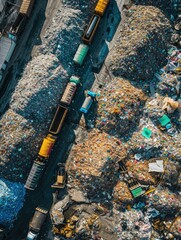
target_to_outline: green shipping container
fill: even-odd
[[[89,49],[89,46],[85,44],[80,44],[74,57],[73,60],[75,63],[81,66],[82,65],[85,58]]]

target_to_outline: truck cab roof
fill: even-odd
[[[34,233],[30,231],[29,231],[27,236],[27,240],[36,240],[38,235],[38,233]]]

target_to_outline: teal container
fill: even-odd
[[[76,76],[71,76],[70,81],[71,82],[76,84],[77,85],[81,84],[80,83],[80,78]]]
[[[89,49],[89,46],[85,44],[80,44],[74,57],[73,60],[75,63],[81,66],[83,63]]]

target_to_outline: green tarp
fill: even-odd
[[[159,119],[159,123],[160,121],[161,126],[166,126],[169,122],[170,124],[170,118],[165,115],[164,115]]]

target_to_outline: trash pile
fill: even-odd
[[[60,214],[61,221],[63,213],[65,222],[62,228],[58,229],[56,233],[69,238],[76,237],[84,239],[122,239],[179,239],[181,233],[179,225],[180,221],[179,210],[181,206],[180,190],[181,174],[180,111],[180,50],[169,43],[171,35],[171,28],[170,21],[165,17],[170,15],[170,3],[166,7],[168,1],[150,1],[145,2],[159,6],[162,12],[158,8],[151,6],[134,6],[127,9],[129,16],[125,21],[116,43],[108,56],[107,64],[114,75],[110,82],[101,89],[100,94],[97,98],[96,124],[87,131],[86,127],[81,123],[79,135],[67,161],[68,183],[68,195],[71,199],[69,209]],[[97,206],[103,204],[104,211],[97,211],[96,202]],[[79,207],[85,202],[84,208]],[[140,2],[144,5],[143,1],[135,1]]]
[[[96,122],[96,127],[101,130],[106,132],[111,135],[119,137],[127,132],[130,128],[134,128],[138,124],[142,110],[143,105],[146,101],[146,97],[142,90],[134,87],[126,79],[115,78],[101,91],[101,95],[98,99],[98,108]]]
[[[90,9],[95,5],[96,1],[84,1],[83,4],[76,1],[59,1],[59,5],[57,4],[56,12],[47,15],[47,28],[42,30],[47,32],[42,34],[42,45],[36,47],[32,59],[25,68],[21,78],[12,96],[9,108],[0,120],[0,171],[2,176],[9,180],[20,182],[25,182],[31,166],[32,162],[35,158],[43,138],[47,132],[48,127],[56,110],[56,107],[67,82],[69,80],[66,69],[69,69],[73,56],[80,41],[81,34],[86,21],[85,15],[88,19],[90,13]],[[13,16],[16,17],[15,10],[18,7],[12,6],[11,16],[7,14],[9,24]],[[51,25],[49,21],[49,15],[53,15]],[[50,6],[50,11],[53,11]]]
[[[56,203],[51,210],[51,216],[53,224],[58,225],[62,224],[64,221],[64,216],[63,212],[67,209],[70,204],[70,200],[68,194],[64,199]]]
[[[73,205],[68,209],[63,212],[66,217],[63,225],[57,225],[53,228],[53,232],[58,235],[64,236],[66,240],[74,237],[78,235],[80,240],[81,239],[96,239],[98,236],[103,238],[107,237],[110,239],[116,240],[117,238],[116,234],[114,230],[114,220],[113,216],[109,215],[112,213],[105,206],[99,203],[98,204],[94,203],[90,204],[78,203],[80,204],[75,204]]]
[[[52,23],[46,28],[46,32],[42,39],[42,43],[43,43],[40,47],[40,51],[44,54],[50,53],[50,52],[56,55],[60,61],[62,65],[68,72],[73,74],[73,62],[72,60],[77,48],[80,43],[80,39],[85,26],[86,26],[86,19],[87,21],[95,6],[97,1],[96,0],[88,1],[80,1],[72,0],[70,1],[62,1],[59,5],[58,10],[54,15]]]
[[[74,147],[71,154],[69,163],[67,167],[68,173],[68,188],[77,188],[81,190],[87,194],[88,199],[111,198],[110,193],[109,193],[115,183],[117,178],[116,169],[120,168],[117,163],[126,157],[126,150],[124,146],[115,138],[105,133],[102,133],[98,130],[94,130],[89,133],[83,142],[76,145]]]
[[[147,170],[149,170],[148,167],[149,162],[147,161],[141,161],[134,160],[130,161],[127,161],[126,165],[129,173],[131,177],[132,177],[141,183],[147,185],[147,184],[152,185],[154,185],[156,182],[156,176],[154,173],[153,177],[150,172]]]
[[[158,156],[167,157],[174,161],[181,161],[181,156],[180,145],[181,147],[180,139],[181,135],[180,130],[180,104],[179,100],[172,98],[165,97],[160,95],[157,92],[155,95],[150,97],[147,101],[144,107],[140,121],[136,131],[132,135],[131,139],[126,139],[126,141],[129,146],[129,151],[137,151],[134,153],[145,154],[147,150],[151,150],[146,157],[148,159]],[[155,150],[155,152],[152,151]]]
[[[41,144],[42,140],[45,135],[56,109],[57,104],[68,80],[68,77],[66,69],[68,69],[79,42],[83,27],[86,21],[85,17],[90,12],[90,8],[95,6],[96,1],[84,2],[84,4],[77,3],[77,1],[65,1],[58,4],[52,23],[46,29],[46,34],[43,35],[42,41],[42,45],[36,47],[32,61],[28,63],[14,92],[10,103],[10,107],[0,121],[1,128],[0,139],[1,144],[0,149],[0,170],[3,176],[10,180],[18,181],[22,182],[27,176],[28,172]],[[81,6],[81,10],[77,9]],[[39,105],[42,101],[43,105]]]
[[[64,90],[68,80],[68,76],[66,71],[62,67],[55,55],[51,54],[43,55],[43,54],[36,57],[30,62],[29,62],[24,71],[23,76],[19,82],[12,96],[10,104],[10,108],[17,113],[21,115],[26,119],[31,122],[32,125],[36,125],[41,122],[46,122],[49,117],[50,113],[52,113],[52,109],[55,109],[59,99]],[[42,101],[43,101],[43,104],[39,105]]]
[[[14,182],[11,182],[1,178],[0,181],[0,210],[0,224],[6,227],[10,227],[11,224],[15,219],[20,209],[22,208],[24,199],[25,191],[24,187],[22,184]]]
[[[147,216],[143,216],[145,215],[139,210],[135,210],[133,209],[129,211],[121,212],[121,213],[117,211],[116,210],[115,215],[118,215],[117,218],[118,221],[114,224],[117,226],[115,226],[118,238],[117,239],[125,240],[130,239],[130,240],[137,239],[150,239],[151,235],[152,229],[151,225]]]
[[[26,67],[22,78],[19,82],[12,96],[10,107],[3,116],[0,121],[1,128],[0,133],[0,167],[2,175],[6,178],[13,181],[23,182],[25,178],[26,178],[32,162],[36,156],[43,138],[56,110],[56,106],[64,89],[64,87],[68,79],[67,73],[61,66],[58,60],[54,55],[50,54],[51,55],[41,55],[33,59]]]
[[[131,80],[141,81],[143,80],[152,79],[154,74],[161,66],[165,65],[165,59],[167,52],[167,46],[170,36],[171,26],[168,20],[162,12],[158,8],[151,6],[133,6],[129,10],[129,16],[126,20],[116,40],[116,43],[112,50],[111,54],[108,57],[108,64],[110,69],[114,76],[121,76]]]
[[[116,202],[123,203],[128,203],[133,201],[133,197],[126,183],[122,181],[118,181],[115,187],[114,188],[114,199]]]
[[[180,228],[181,224],[181,216],[178,216],[173,223],[173,225],[172,225],[170,230],[172,234],[178,238],[181,238],[181,226]]]
[[[175,100],[179,95],[181,88],[181,82],[180,84],[181,78],[180,74],[181,72],[181,48],[180,50],[176,47],[171,45],[168,50],[167,64],[158,71],[160,72],[155,73],[155,78],[156,78],[158,82],[157,87],[157,91],[159,94],[166,95],[173,98]]]
[[[177,212],[181,207],[181,197],[178,195],[172,192],[167,188],[161,187],[163,186],[158,186],[156,190],[152,193],[150,193],[148,201],[149,206],[150,206],[156,209],[162,213],[173,214]]]
[[[152,0],[134,0],[134,3],[137,5],[142,5],[146,6],[149,5],[159,8],[166,16],[170,17],[171,14],[173,14],[173,2],[178,0],[156,0],[158,1]]]

